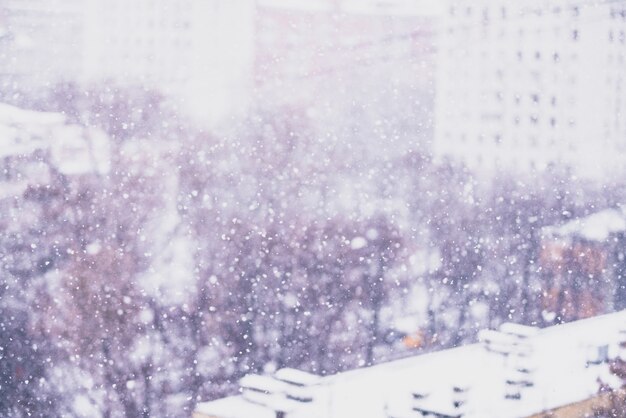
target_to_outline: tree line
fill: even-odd
[[[477,177],[458,163],[432,160],[425,152],[411,151],[400,157],[379,157],[375,149],[352,150],[350,137],[327,137],[303,110],[256,108],[246,118],[218,133],[196,132],[164,107],[157,95],[100,88],[85,94],[65,85],[32,107],[66,112],[74,122],[98,126],[111,136],[111,169],[108,175],[65,176],[44,155],[36,158],[51,171],[47,184],[30,184],[23,194],[0,201],[4,215],[0,219],[0,411],[6,416],[50,415],[67,416],[189,416],[195,403],[234,393],[241,376],[289,366],[323,375],[472,341],[478,329],[507,321],[541,325],[560,319],[546,319],[541,294],[546,291],[540,260],[541,228],[621,203],[623,196],[621,184],[598,184],[576,181],[565,171],[546,172],[523,178],[501,173],[491,178]],[[420,328],[423,339],[417,348],[398,348],[388,337],[393,328],[387,312],[400,301],[405,301],[416,286],[426,294]],[[168,264],[184,264],[185,279],[177,299],[145,287]],[[436,261],[433,266],[416,270],[415,254],[426,254]],[[177,256],[175,243],[182,243],[185,257]],[[177,287],[174,273],[162,280]]]

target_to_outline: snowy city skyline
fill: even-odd
[[[442,0],[0,0],[0,416],[11,418],[38,416],[83,417],[304,418],[529,417],[623,417],[626,412],[626,122],[626,0]]]

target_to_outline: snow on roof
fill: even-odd
[[[265,407],[246,401],[240,396],[233,396],[210,402],[198,404],[195,412],[209,417],[226,418],[276,418],[275,412]]]
[[[298,409],[300,402],[288,398],[279,393],[269,394],[260,393],[260,392],[244,390],[242,395],[244,399],[254,404],[256,404],[266,408],[272,411],[291,412]]]
[[[463,405],[465,417],[524,417],[588,399],[598,392],[598,378],[607,375],[606,364],[588,365],[590,353],[596,353],[601,346],[617,344],[621,330],[626,327],[626,311],[615,313],[542,329],[528,339],[532,347],[529,357],[506,356],[486,351],[482,344],[474,344],[413,357],[321,378],[320,387],[315,400],[292,413],[289,418],[337,417],[356,416],[364,418],[378,418],[399,417],[407,416],[415,405],[412,393],[427,391],[432,400],[431,407],[444,408],[451,399],[453,386],[467,386],[467,403]],[[506,399],[505,395],[512,390],[505,382],[514,374],[523,374],[521,370],[528,374],[526,378],[533,382],[533,386],[518,388],[522,399]],[[245,406],[231,405],[228,414],[218,415],[213,408],[214,402],[198,404],[198,413],[210,409],[217,418],[245,418],[262,415],[250,415]],[[420,405],[428,405],[426,398]]]
[[[65,116],[59,113],[41,112],[23,109],[0,103],[0,157],[12,157],[29,156],[40,150],[51,151],[52,160],[61,173],[70,175],[83,174],[93,172],[104,174],[108,172],[110,163],[109,140],[105,133],[96,129],[67,123]]]
[[[299,385],[304,385],[308,386],[317,384],[320,380],[320,377],[303,371],[291,368],[283,368],[276,371],[275,376],[277,379],[294,384]]]
[[[8,104],[0,103],[0,124],[18,124],[22,125],[31,124],[60,124],[65,123],[66,119],[65,116],[59,113],[48,112],[44,112],[22,109]]]
[[[260,391],[264,391],[270,393],[282,392],[285,388],[285,383],[277,380],[269,376],[259,375],[245,375],[240,381],[240,386],[245,389],[249,389],[248,388]]]
[[[592,241],[605,241],[612,233],[621,232],[626,230],[626,217],[623,211],[619,209],[607,209],[585,217],[575,219],[563,225],[544,228],[544,233],[549,236],[565,238],[576,236]]]
[[[504,323],[500,326],[500,331],[509,334],[517,336],[521,338],[528,338],[537,335],[539,331],[539,328],[522,325],[508,322]]]

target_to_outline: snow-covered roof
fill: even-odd
[[[431,403],[424,399],[419,405],[447,408],[455,386],[467,386],[467,402],[463,405],[464,417],[525,417],[588,399],[598,392],[598,378],[606,379],[610,377],[606,364],[589,365],[590,355],[598,351],[599,346],[618,344],[620,331],[626,327],[626,311],[615,313],[546,328],[526,338],[532,349],[527,357],[511,355],[507,356],[487,351],[482,344],[474,344],[395,361],[322,378],[314,401],[292,412],[289,418],[336,417],[357,416],[365,418],[409,417],[415,405],[414,392],[428,392]],[[207,416],[219,418],[242,418],[266,416],[248,411],[249,406],[241,396],[230,398],[228,412],[222,413],[224,400],[198,404],[197,412]],[[520,387],[521,399],[508,399],[504,396],[512,389],[506,382],[516,373],[525,375],[535,385]]]
[[[563,225],[544,228],[544,235],[562,238],[569,238],[575,236],[591,241],[604,241],[612,234],[618,232],[626,231],[626,217],[623,211],[619,209],[606,209],[590,215],[572,220]]]
[[[308,386],[317,384],[320,380],[320,377],[303,371],[291,368],[283,368],[276,371],[275,376],[279,380],[287,382],[298,385],[303,385]]]
[[[211,402],[198,404],[195,411],[198,414],[202,414],[209,417],[230,418],[252,417],[257,418],[276,418],[275,412],[263,406],[248,402],[240,396],[232,396]]]
[[[59,113],[43,112],[24,109],[9,105],[0,103],[0,157],[13,157],[28,156],[38,151],[50,151],[53,162],[60,172],[70,175],[81,174],[92,172],[105,173],[109,171],[109,139],[103,132],[95,129],[67,123],[65,116]]]
[[[65,123],[66,117],[60,113],[33,111],[35,110],[27,110],[3,103],[0,103],[0,124],[18,124],[22,125],[37,124],[58,124]]]
[[[285,383],[272,378],[268,376],[256,375],[245,375],[240,381],[240,386],[245,389],[252,389],[260,391],[264,391],[270,393],[279,392],[283,391],[285,387]]]
[[[538,334],[539,330],[538,328],[512,323],[506,322],[508,323],[503,323],[500,327],[500,331],[508,334],[515,335],[522,338],[528,338],[534,336]]]

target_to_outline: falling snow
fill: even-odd
[[[626,3],[621,0],[572,1],[356,0],[4,0],[0,2],[0,416],[260,418],[405,418],[433,415],[441,417],[626,416],[626,367],[626,117]]]

